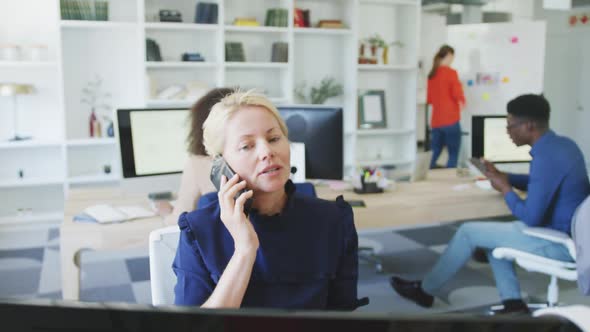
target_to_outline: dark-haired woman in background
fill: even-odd
[[[460,113],[465,104],[465,99],[462,87],[456,71],[450,67],[454,59],[454,49],[447,45],[443,45],[434,57],[432,68],[428,76],[427,95],[427,103],[432,106],[431,131],[431,148],[433,152],[430,168],[434,168],[442,150],[446,145],[449,156],[447,164],[448,169],[456,167],[461,143]]]
[[[183,171],[177,200],[174,208],[168,201],[162,201],[157,203],[158,214],[165,216],[166,224],[173,225],[178,222],[178,218],[182,212],[194,210],[199,199],[203,194],[216,191],[210,180],[211,165],[212,161],[208,155],[203,144],[203,124],[209,115],[211,108],[223,98],[227,95],[231,94],[234,90],[227,88],[215,88],[199,99],[192,107],[190,111],[190,129],[187,139],[189,156],[186,161]]]

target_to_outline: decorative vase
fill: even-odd
[[[95,112],[93,107],[89,118],[89,131],[90,137],[95,137],[96,133],[96,128],[97,118]]]
[[[389,47],[385,46],[383,49],[382,60],[384,65],[388,65],[389,61]]]

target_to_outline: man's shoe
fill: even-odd
[[[511,299],[503,301],[503,308],[496,310],[492,310],[492,315],[510,315],[525,314],[527,315],[531,313],[526,303],[519,299]]]
[[[423,307],[428,308],[432,307],[434,299],[434,297],[424,292],[421,286],[421,281],[408,281],[398,277],[394,276],[390,278],[390,284],[399,295],[410,300]]]

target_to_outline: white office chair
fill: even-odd
[[[590,332],[590,307],[581,305],[574,305],[570,306],[556,307],[547,308],[536,310],[533,314],[534,317],[547,316],[556,316],[565,318],[573,323],[584,332]]]
[[[179,227],[175,225],[152,231],[149,237],[149,253],[150,275],[150,282],[153,305],[170,305],[174,304],[174,287],[176,283],[176,277],[172,269],[172,265],[176,252],[180,235],[180,231]]]
[[[577,280],[576,249],[574,242],[571,237],[564,233],[549,229],[540,227],[530,227],[523,230],[525,234],[562,244],[566,247],[573,258],[575,262],[569,262],[556,260],[510,248],[504,247],[497,248],[492,251],[493,256],[499,259],[506,259],[514,261],[520,266],[526,270],[532,272],[537,272],[549,275],[551,277],[547,292],[547,303],[540,305],[529,304],[529,308],[543,307],[547,306],[552,307],[558,304],[559,289],[557,279],[562,279],[572,281]],[[576,222],[582,221],[583,217],[578,217],[587,214],[590,209],[590,199],[586,199],[577,209],[572,219],[572,230],[575,226]],[[500,307],[495,307],[491,309],[497,309]]]

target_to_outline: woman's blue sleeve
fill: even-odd
[[[206,266],[203,258],[198,247],[193,233],[189,225],[186,212],[179,217],[180,236],[179,243],[174,261],[172,267],[177,277],[177,282],[174,289],[175,295],[175,305],[185,305],[200,306],[209,298],[215,287],[215,285]]]
[[[343,212],[340,218],[343,226],[343,232],[338,234],[343,234],[344,240],[343,252],[339,260],[335,278],[331,281],[329,290],[327,308],[329,310],[353,310],[364,303],[365,300],[357,300],[358,266],[358,238],[354,222],[353,212],[351,206],[340,197],[337,198],[338,209]]]

